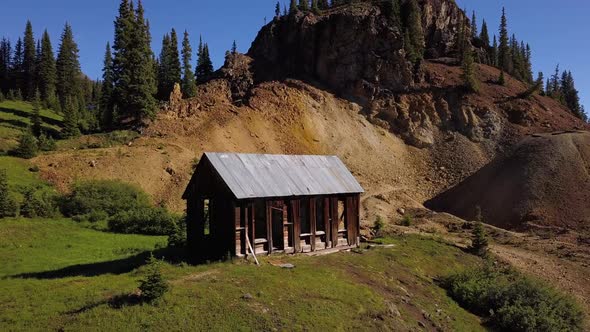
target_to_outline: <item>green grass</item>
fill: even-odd
[[[31,125],[30,117],[33,110],[32,104],[27,102],[6,100],[0,103],[0,150],[6,151],[14,147],[19,136],[24,129]],[[63,119],[61,115],[57,114],[50,110],[42,109],[40,113],[43,122],[42,127],[44,131],[51,134],[57,134],[60,130],[60,125]]]
[[[39,173],[32,172],[28,169],[34,165],[27,160],[13,157],[0,156],[0,169],[5,169],[7,173],[9,188],[12,195],[20,202],[23,194],[27,188],[36,188],[42,191],[49,191],[53,192],[55,190],[50,185],[39,177]]]
[[[68,220],[33,220],[11,219],[0,221],[0,330],[120,330],[133,331],[156,330],[208,330],[219,331],[254,330],[418,330],[420,320],[430,329],[482,331],[479,318],[462,309],[434,282],[433,278],[478,265],[478,259],[443,243],[414,236],[390,238],[386,241],[396,245],[392,248],[375,249],[313,257],[301,256],[261,257],[261,267],[241,261],[194,266],[164,264],[162,273],[171,282],[171,289],[156,306],[129,303],[124,305],[127,296],[135,292],[140,279],[146,274],[142,264],[148,252],[165,242],[165,238],[102,233],[88,229]],[[284,269],[268,264],[276,261],[294,263],[295,269]],[[252,294],[252,299],[243,299],[244,294]],[[395,315],[395,306],[401,315]]]

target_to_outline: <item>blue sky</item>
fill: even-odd
[[[532,48],[534,72],[543,71],[546,77],[552,73],[557,62],[564,69],[572,70],[584,106],[590,104],[590,63],[587,59],[590,51],[587,36],[590,31],[590,1],[570,0],[520,0],[516,1],[470,0],[457,0],[458,4],[469,12],[475,10],[480,26],[482,17],[487,20],[490,33],[497,32],[502,5],[506,7],[510,32],[515,33],[518,39],[529,42]],[[154,50],[158,55],[162,36],[173,27],[179,32],[189,30],[194,51],[198,43],[199,33],[209,45],[215,67],[222,65],[225,51],[230,48],[233,40],[237,41],[239,51],[246,52],[266,18],[271,21],[276,0],[258,0],[254,1],[234,0],[219,1],[187,0],[164,1],[160,0],[144,0],[146,15],[151,24]],[[60,34],[66,20],[72,25],[80,50],[80,58],[83,71],[94,79],[100,77],[105,44],[113,37],[113,20],[117,12],[119,0],[82,1],[78,0],[22,0],[11,2],[5,6],[0,18],[0,35],[8,37],[14,41],[23,33],[26,20],[32,21],[36,39],[40,37],[43,29],[47,28],[51,35],[56,50]]]

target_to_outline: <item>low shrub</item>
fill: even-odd
[[[385,225],[385,224],[382,217],[379,215],[378,214],[375,220],[372,228],[373,234],[375,237],[379,237]]]
[[[185,248],[187,243],[186,222],[186,216],[178,220],[168,238],[168,248]]]
[[[413,221],[411,216],[409,215],[405,215],[402,220],[401,225],[404,226],[408,227],[412,225]]]
[[[70,217],[90,214],[91,213],[103,213],[110,217],[122,212],[150,207],[150,200],[147,194],[140,189],[132,185],[117,181],[105,180],[94,180],[81,182],[75,185],[70,195],[66,196],[62,205],[62,211],[65,215]]]
[[[35,188],[27,188],[23,195],[23,200],[20,209],[20,215],[27,218],[37,218],[35,217],[50,218],[60,216],[59,209],[59,195],[52,191]]]
[[[0,169],[0,218],[16,216],[18,211],[18,205],[14,198],[11,194],[9,189],[7,173],[5,169]]]
[[[34,158],[38,153],[38,145],[37,140],[30,131],[26,130],[28,131],[23,132],[19,138],[17,147],[12,151],[13,155],[20,158],[29,159]]]
[[[119,233],[132,234],[159,235],[168,235],[173,233],[178,225],[178,220],[179,218],[171,214],[165,208],[139,208],[131,210],[122,211],[109,218],[108,223],[108,227],[110,231]]]
[[[154,303],[162,297],[169,289],[169,285],[161,273],[160,268],[160,263],[152,254],[148,260],[147,270],[147,274],[145,279],[140,280],[139,288],[141,292],[141,299],[146,302],[150,303]]]
[[[444,283],[450,295],[462,306],[475,313],[486,317],[491,325],[503,331],[582,331],[583,325],[583,313],[572,298],[561,293],[539,281],[531,279],[511,269],[498,268],[488,264],[483,267],[470,270],[452,275],[445,279]]]

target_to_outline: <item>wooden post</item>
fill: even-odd
[[[271,254],[273,249],[272,228],[272,212],[271,208],[272,204],[271,201],[266,200],[266,221],[267,235],[266,233],[267,239],[268,252],[269,256]]]
[[[316,245],[316,228],[317,230],[316,223],[316,199],[311,197],[308,201],[309,207],[308,207],[310,222],[310,231],[311,235],[310,239],[311,245],[311,251],[315,251]]]
[[[253,245],[255,246],[255,239],[256,241],[255,233],[256,235],[255,230],[256,226],[255,225],[255,208],[253,203],[249,203],[249,216],[251,227],[251,238],[250,236]]]
[[[301,250],[300,230],[301,225],[300,220],[300,215],[299,206],[300,202],[299,199],[294,199],[292,200],[291,201],[292,211],[292,215],[293,221],[292,219],[293,227],[293,237],[294,251],[296,252],[300,252]]]
[[[338,226],[339,222],[338,207],[338,197],[334,197],[330,199],[331,203],[331,229],[332,243],[332,247],[336,247],[338,244]]]
[[[241,255],[243,252],[245,255],[245,251],[243,251],[243,239],[244,237],[242,233],[244,229],[241,222],[241,211],[240,207],[233,203],[233,209],[234,213],[233,214],[234,220],[235,247],[235,251],[234,255]]]
[[[282,203],[281,201],[282,210],[283,240],[283,248],[281,249],[285,250],[288,246],[289,242],[289,227],[288,222],[289,224],[288,215],[288,209],[285,201],[283,201]]]
[[[347,237],[348,245],[353,245],[356,241],[355,228],[356,228],[352,215],[353,217],[353,197],[349,196],[347,196],[345,200],[345,223],[347,231]]]
[[[325,237],[326,244],[326,248],[328,248],[331,241],[330,217],[330,202],[329,198],[320,198],[322,199],[324,204],[323,207],[324,211],[323,212],[323,217],[324,219],[321,221],[319,221],[324,223]]]
[[[248,218],[248,209],[246,204],[242,203],[240,205],[240,219],[244,226],[244,241],[248,234],[249,229]],[[244,252],[246,256],[248,252],[246,243],[244,243]]]

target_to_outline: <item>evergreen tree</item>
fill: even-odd
[[[78,47],[74,40],[71,26],[66,22],[61,38],[61,41],[56,62],[56,71],[57,73],[56,88],[63,110],[67,98],[77,98],[80,91],[80,82],[81,72],[78,51],[79,53]]]
[[[112,127],[115,117],[113,106],[114,92],[114,81],[113,62],[110,44],[107,42],[103,64],[103,71],[101,93],[99,104],[100,115],[99,120],[103,128],[108,128]]]
[[[192,50],[189,39],[189,34],[185,29],[183,38],[182,49],[183,75],[182,82],[182,91],[185,98],[193,98],[196,94],[196,84],[194,75],[191,64],[192,58]]]
[[[293,14],[297,12],[298,11],[297,0],[292,0],[290,1],[289,14]]]
[[[525,71],[527,82],[531,83],[533,81],[532,64],[532,52],[530,47],[528,43],[527,43],[524,49],[525,56],[524,60],[525,66]]]
[[[329,9],[329,4],[328,0],[319,0],[319,1],[318,5],[320,10],[324,10]]]
[[[151,255],[147,263],[147,273],[146,278],[140,281],[139,288],[141,292],[141,296],[143,300],[149,303],[154,303],[164,295],[169,289],[169,285],[161,273],[160,268],[160,262]]]
[[[32,158],[36,156],[38,152],[37,140],[33,135],[30,130],[25,130],[19,138],[17,147],[13,152],[14,155],[21,158],[28,159]]]
[[[33,30],[31,22],[27,20],[24,37],[23,54],[23,63],[22,63],[24,79],[23,96],[25,99],[31,101],[34,97],[36,86],[35,81],[36,75],[36,70],[35,66],[36,60],[36,53],[35,40],[33,34]]]
[[[11,57],[12,53],[11,44],[9,40],[3,37],[0,43],[0,90],[3,94],[7,94],[11,86],[10,82],[11,78],[10,76],[11,70]]]
[[[235,40],[234,40],[232,45],[231,52],[233,54],[237,54],[237,44]]]
[[[561,87],[560,86],[560,76],[559,63],[556,67],[554,74],[551,76],[549,81],[547,85],[547,94],[555,99],[559,100]]]
[[[160,66],[158,78],[158,98],[161,100],[168,100],[175,84],[183,82],[181,77],[182,73],[180,61],[180,56],[178,50],[178,41],[176,31],[172,29],[171,34],[163,36],[162,49],[159,61]]]
[[[275,18],[279,19],[281,15],[280,2],[277,1],[275,8]]]
[[[41,104],[41,96],[39,90],[36,90],[34,99],[33,100],[33,111],[31,114],[32,132],[35,137],[39,137],[41,135],[42,131],[42,122],[40,114]]]
[[[498,46],[496,37],[494,34],[493,40],[493,44],[491,48],[490,53],[491,62],[492,66],[499,67],[498,60]]]
[[[476,77],[475,70],[475,66],[473,56],[473,52],[470,45],[468,41],[465,41],[464,52],[462,58],[462,78],[464,86],[468,92],[479,92],[479,84]]]
[[[313,13],[318,14],[320,13],[319,4],[318,5],[318,0],[312,0],[311,3],[311,9]]]
[[[419,61],[423,58],[425,44],[424,39],[424,34],[422,26],[422,17],[421,10],[416,0],[409,0],[407,4],[407,25],[406,23],[407,31],[406,36],[410,38],[408,41],[411,46],[411,52],[408,56],[410,61],[415,63]]]
[[[478,36],[478,32],[476,16],[475,11],[472,12],[471,25],[471,30],[472,38],[476,38]]]
[[[545,87],[544,82],[545,84],[544,76],[543,72],[538,72],[538,76],[537,81],[538,83],[540,80],[540,84],[539,91],[541,95],[545,95]]]
[[[35,192],[33,188],[27,188],[25,191],[20,211],[21,216],[28,218],[36,218],[38,215],[38,213],[41,209],[41,204],[34,194]]]
[[[574,80],[571,71],[565,71],[562,73],[561,84],[561,94],[563,97],[564,103],[570,110],[574,115],[584,120],[584,113],[581,108],[578,92],[575,86]]]
[[[507,19],[505,14],[505,10],[503,7],[502,12],[501,22],[499,32],[499,37],[498,60],[498,67],[507,72],[512,72],[511,58],[509,40],[507,26]]]
[[[77,106],[74,101],[74,97],[68,95],[65,99],[63,109],[64,116],[63,123],[63,127],[61,133],[62,137],[67,138],[76,137],[80,135],[78,124],[78,117]]]
[[[502,68],[501,71],[498,81],[498,84],[504,86],[506,83],[504,71]]]
[[[309,1],[307,0],[299,0],[299,9],[302,11],[308,11],[309,9]]]
[[[401,7],[400,0],[387,0],[383,2],[383,8],[384,14],[388,19],[389,23],[394,26],[401,30],[402,28]]]
[[[24,56],[23,43],[20,36],[15,45],[14,52],[12,59],[11,67],[10,71],[11,81],[10,85],[15,92],[15,97],[18,100],[22,100],[22,91],[24,87],[24,75],[23,62]]]
[[[207,43],[203,44],[202,39],[200,39],[199,47],[198,52],[198,57],[196,71],[196,78],[198,83],[203,83],[207,81],[210,77],[213,72],[213,67],[212,62],[210,58],[208,46]]]
[[[487,235],[483,226],[481,214],[481,210],[477,206],[477,214],[476,218],[477,220],[473,229],[472,234],[472,244],[470,248],[473,253],[479,256],[483,257],[487,255],[488,246],[488,242]]]
[[[151,37],[149,30],[149,24],[144,17],[144,11],[141,1],[138,1],[138,9],[134,10],[133,3],[126,0],[121,0],[118,16],[115,21],[115,35],[113,47],[114,53],[113,64],[115,81],[115,105],[118,116],[122,122],[140,124],[145,118],[154,118],[156,107],[156,101],[154,97],[156,90],[156,82],[154,70],[153,53],[150,47]]]
[[[174,28],[172,28],[170,36],[170,52],[168,60],[169,62],[169,76],[172,83],[172,88],[175,83],[181,83],[181,78],[182,72],[179,52],[178,47],[179,46],[177,34]]]
[[[16,215],[16,203],[10,194],[10,189],[9,187],[7,173],[5,169],[0,169],[0,218],[11,217]]]
[[[38,84],[42,100],[48,102],[54,98],[55,98],[56,88],[56,80],[57,76],[56,67],[56,61],[54,55],[52,46],[48,32],[45,30],[43,34],[41,45],[40,59],[38,65]]]
[[[479,36],[479,37],[483,43],[486,48],[486,49],[490,47],[490,41],[487,24],[484,18],[482,25],[481,32]]]

